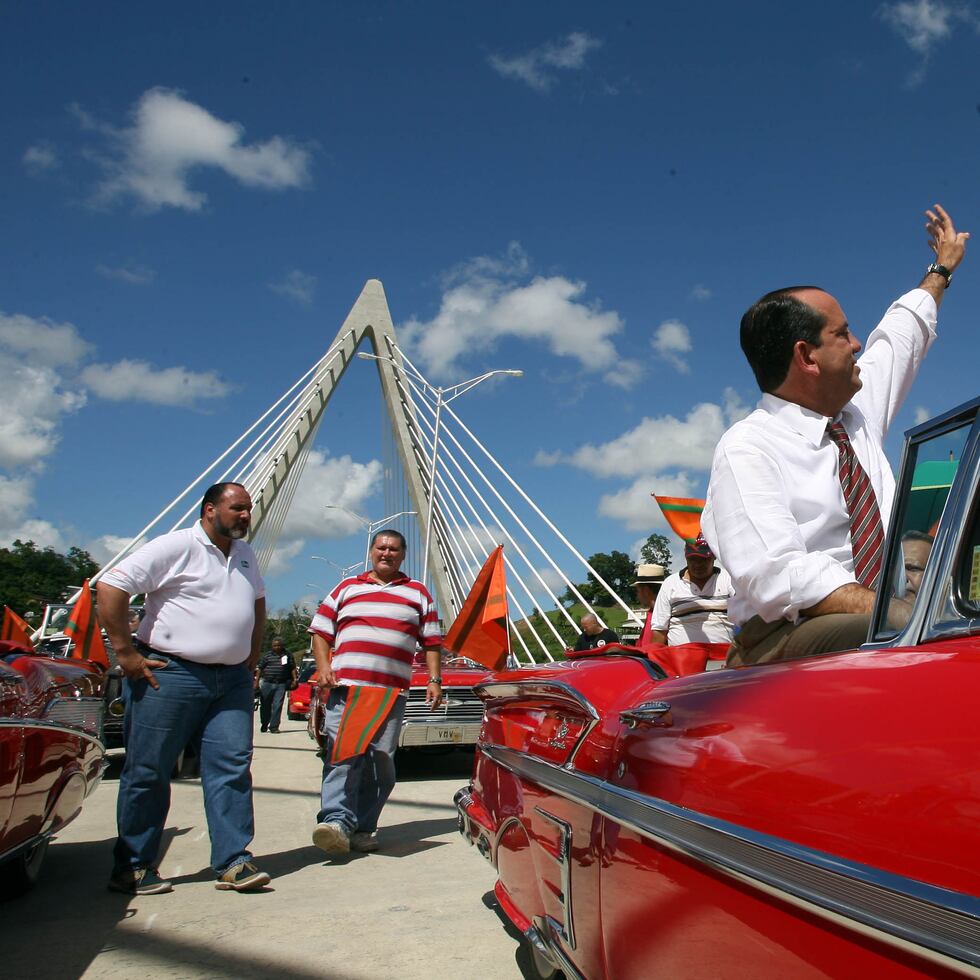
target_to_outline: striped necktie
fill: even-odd
[[[874,589],[881,569],[884,539],[883,526],[877,500],[868,475],[858,460],[842,422],[828,423],[827,433],[837,445],[839,453],[839,476],[850,520],[850,531],[854,561],[854,574],[860,584],[870,589]]]

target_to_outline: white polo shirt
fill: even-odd
[[[152,540],[108,571],[101,580],[132,595],[146,593],[145,615],[137,633],[140,640],[157,650],[201,663],[230,665],[244,662],[250,654],[255,602],[266,594],[254,552],[248,544],[240,540],[233,541],[227,558],[208,537],[199,521],[193,527],[172,532]]]
[[[678,572],[667,577],[659,593],[652,611],[651,629],[666,632],[668,645],[677,645],[690,642],[707,643],[731,643],[734,627],[728,616],[728,604],[732,591],[731,578],[723,568],[714,572],[701,588]]]

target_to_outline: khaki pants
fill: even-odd
[[[784,620],[769,624],[757,616],[752,617],[735,637],[728,651],[726,662],[727,667],[756,665],[821,655],[854,649],[867,641],[871,618],[869,614],[832,614],[801,620],[797,625]]]

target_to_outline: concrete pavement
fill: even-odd
[[[320,766],[302,723],[286,722],[281,735],[257,734],[254,770],[257,835],[252,846],[258,865],[274,877],[266,892],[251,895],[215,891],[209,864],[209,846],[199,780],[175,782],[160,872],[175,882],[173,893],[129,899],[106,891],[114,832],[116,781],[112,772],[87,802],[81,816],[51,844],[39,885],[29,895],[0,905],[4,974],[12,978],[178,978],[275,977],[281,980],[464,977],[509,980],[525,975],[524,955],[494,909],[492,868],[457,834],[452,794],[469,779],[472,753],[399,758],[399,783],[382,817],[380,853],[328,859],[309,842],[318,800]]]

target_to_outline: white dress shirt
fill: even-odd
[[[266,594],[254,552],[246,542],[234,539],[227,558],[206,534],[198,521],[193,527],[168,533],[152,540],[108,571],[101,580],[132,595],[145,593],[145,615],[138,629],[138,638],[155,649],[200,663],[233,665],[246,661],[251,651],[251,636],[255,620],[255,602]]]
[[[667,645],[678,645],[690,642],[705,643],[731,643],[733,628],[727,611],[732,589],[731,580],[726,570],[720,569],[713,573],[701,588],[680,572],[669,575],[661,587],[652,611],[651,629],[667,633]]]
[[[831,419],[770,394],[764,394],[755,411],[729,429],[716,447],[701,526],[709,545],[732,577],[735,593],[728,607],[732,620],[741,626],[755,614],[768,622],[799,620],[801,610],[810,608],[841,586],[855,583],[849,518],[838,474],[838,450],[825,431]],[[895,491],[895,480],[883,450],[882,441],[936,335],[937,306],[929,292],[916,288],[895,301],[870,336],[860,360],[862,387],[839,416],[875,491],[886,533]]]

